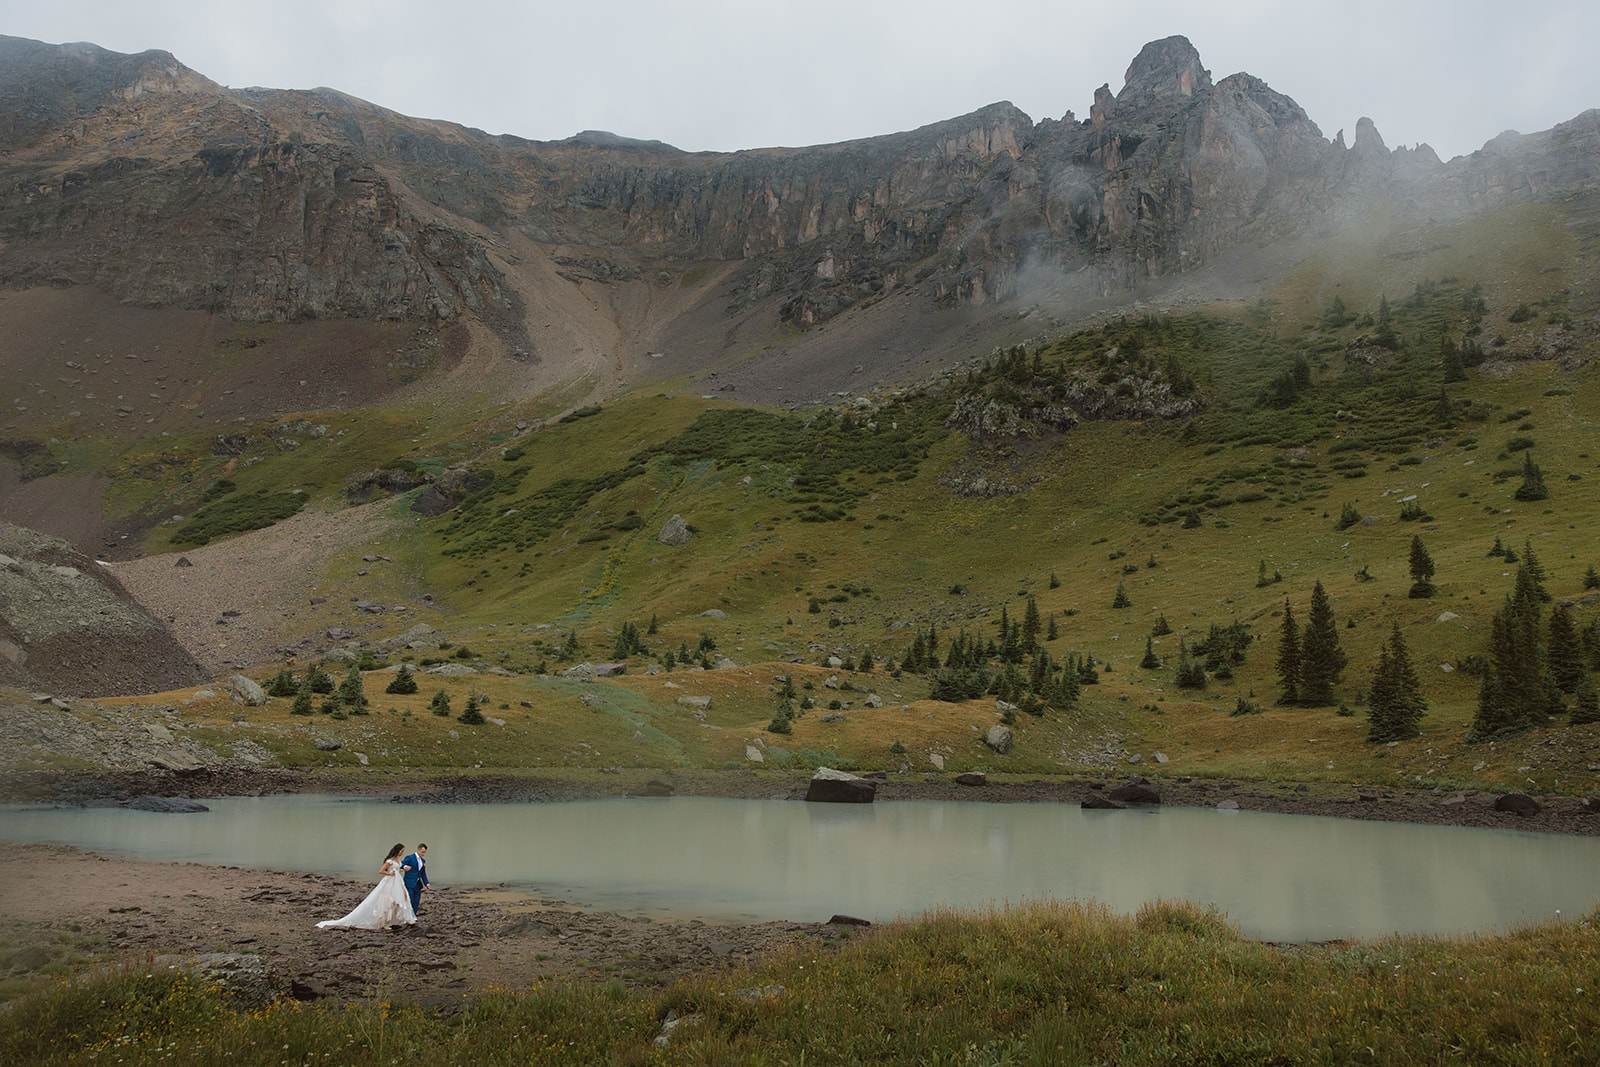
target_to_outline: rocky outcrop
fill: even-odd
[[[1600,113],[1589,112],[1540,135],[1505,134],[1470,156],[1444,165],[1428,147],[1389,149],[1369,120],[1329,142],[1296,102],[1246,73],[1214,82],[1189,41],[1173,36],[1145,46],[1129,66],[1121,90],[1099,89],[1089,119],[1034,120],[1004,101],[912,131],[830,145],[691,155],[664,144],[589,131],[562,142],[535,142],[406,117],[332,91],[225,90],[160,51],[125,57],[96,48],[0,39],[0,99],[17,118],[0,133],[0,283],[15,286],[93,284],[133,303],[212,309],[239,318],[479,319],[499,331],[511,352],[528,353],[504,243],[528,241],[549,251],[556,285],[637,285],[669,264],[735,263],[722,313],[762,312],[807,329],[863,304],[906,293],[941,306],[990,304],[1071,284],[1104,297],[1211,266],[1228,252],[1293,236],[1327,233],[1377,205],[1416,218],[1441,218],[1594,186],[1600,149]]]
[[[66,542],[0,521],[0,683],[23,688],[45,688],[77,695],[121,695],[174,689],[204,681],[205,672],[161,622],[137,605],[107,568],[79,552]]]
[[[874,781],[829,768],[818,768],[810,780],[804,800],[814,802],[853,803],[870,803],[875,799],[876,785]]]

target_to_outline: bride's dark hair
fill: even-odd
[[[398,855],[404,850],[404,843],[397,843],[389,851],[385,858],[387,860],[395,858]]]

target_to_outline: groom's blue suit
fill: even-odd
[[[419,908],[422,889],[430,885],[426,871],[425,858],[414,852],[404,858],[404,881],[414,913]]]

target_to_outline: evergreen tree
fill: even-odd
[[[358,668],[353,665],[338,687],[338,702],[345,707],[352,709],[358,709],[365,708],[369,702],[364,693],[361,674]]]
[[[1132,602],[1127,593],[1123,584],[1120,580],[1111,606],[1115,609],[1127,608],[1131,606]]]
[[[792,721],[794,717],[793,702],[786,698],[780,701],[779,706],[772,719],[767,726],[767,731],[777,734],[787,735],[792,733]]]
[[[1491,621],[1488,654],[1469,740],[1483,740],[1531,728],[1559,707],[1559,692],[1549,677],[1547,657],[1540,643],[1541,613],[1535,569],[1525,561],[1519,567],[1515,588]]]
[[[1600,722],[1600,693],[1592,677],[1586,674],[1579,681],[1574,694],[1574,704],[1569,720],[1572,725],[1579,725]]]
[[[1597,571],[1594,565],[1590,563],[1583,577],[1582,581],[1583,589],[1590,590],[1600,589],[1600,571]]]
[[[305,716],[313,715],[314,711],[312,692],[309,686],[302,684],[296,692],[291,708],[291,714]]]
[[[1368,694],[1369,716],[1368,741],[1379,743],[1408,739],[1419,735],[1418,722],[1428,706],[1421,694],[1420,682],[1412,666],[1397,620],[1392,623],[1391,634],[1380,650],[1379,659]]]
[[[1280,632],[1280,643],[1276,668],[1282,689],[1280,704],[1291,705],[1299,703],[1302,665],[1302,653],[1299,627],[1294,617],[1291,605],[1287,599],[1284,603],[1283,620]]]
[[[442,717],[450,715],[451,709],[451,701],[449,695],[445,690],[440,689],[431,700],[429,706],[433,713]]]
[[[1465,362],[1460,349],[1451,341],[1448,335],[1443,335],[1441,342],[1442,381],[1446,383],[1465,381],[1467,376]]]
[[[1410,546],[1409,569],[1414,582],[1408,594],[1410,598],[1431,598],[1434,594],[1435,590],[1431,580],[1435,572],[1435,566],[1419,535],[1414,535]]]
[[[1545,587],[1546,571],[1535,555],[1531,547],[1531,541],[1525,540],[1523,555],[1517,576],[1519,590],[1525,584],[1535,599],[1541,603],[1551,602],[1552,597]],[[1507,552],[1507,560],[1513,562],[1518,560],[1512,553]]]
[[[408,663],[403,663],[396,675],[385,688],[386,693],[399,695],[414,694],[418,691],[418,685]]]
[[[1301,636],[1301,651],[1300,694],[1302,703],[1312,706],[1324,706],[1334,703],[1334,688],[1340,680],[1348,658],[1340,646],[1338,631],[1329,599],[1319,579],[1314,585],[1308,617]]]
[[[1147,635],[1146,647],[1145,652],[1140,664],[1141,668],[1149,670],[1159,669],[1163,663],[1155,654],[1153,648],[1153,638]]]
[[[1151,634],[1154,636],[1163,636],[1171,634],[1173,632],[1171,627],[1163,612],[1161,612],[1152,627]]]
[[[482,714],[475,694],[469,694],[468,700],[462,713],[457,717],[457,721],[469,725],[482,725],[487,721]]]
[[[1557,604],[1552,610],[1549,621],[1546,648],[1550,679],[1561,692],[1568,694],[1575,693],[1579,680],[1586,675],[1586,656],[1570,610],[1565,604]]]
[[[1054,613],[1049,616],[1046,632],[1046,641],[1054,641],[1058,639],[1060,635],[1056,620]]]
[[[286,667],[282,667],[265,689],[266,694],[273,697],[291,697],[296,696],[300,688],[295,682],[292,674]]]
[[[1041,621],[1035,597],[1029,596],[1026,603],[1024,618],[1021,626],[1020,637],[1021,648],[1024,654],[1032,654],[1037,647]]]
[[[1514,499],[1521,501],[1537,501],[1546,499],[1549,495],[1540,468],[1532,460],[1531,452],[1524,452],[1523,482],[1515,492]]]
[[[1049,578],[1048,587],[1051,589],[1055,589],[1060,587],[1061,583],[1055,572],[1052,571]]]
[[[307,675],[306,683],[315,694],[328,694],[334,692],[335,684],[332,678],[323,668],[320,663],[311,668]]]
[[[1175,681],[1178,687],[1184,689],[1205,689],[1206,677],[1203,666],[1191,657],[1185,641],[1180,637],[1179,659],[1175,675]]]

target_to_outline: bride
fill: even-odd
[[[404,882],[401,858],[405,848],[404,843],[397,843],[389,851],[383,862],[380,872],[381,876],[376,886],[356,908],[340,919],[322,921],[315,924],[320,928],[354,928],[380,930],[397,925],[413,925],[416,920]]]

